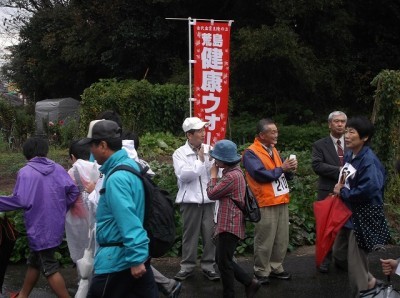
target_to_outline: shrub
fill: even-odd
[[[399,226],[398,219],[400,212],[400,177],[398,172],[395,168],[395,163],[400,160],[400,141],[399,137],[400,117],[400,71],[388,70],[383,70],[375,77],[371,83],[376,89],[374,97],[375,100],[372,118],[375,126],[375,134],[372,140],[372,146],[375,152],[385,167],[387,172],[387,182],[385,188],[385,207],[392,233],[392,237],[395,242],[399,243],[400,237],[398,231]]]
[[[34,128],[34,118],[31,105],[20,107],[15,107],[1,100],[0,101],[0,127],[2,132],[1,136],[3,140],[1,141],[9,145],[5,149],[19,150],[24,142],[31,133],[32,135]]]
[[[71,141],[79,138],[79,124],[77,120],[75,119],[67,119],[64,123],[60,128],[59,137],[60,142],[60,146],[63,148],[69,148]]]
[[[25,140],[29,137],[34,133],[35,123],[33,105],[27,105],[29,106],[20,107],[15,109],[15,121],[13,125],[13,130],[14,144],[15,148],[20,149]]]
[[[9,137],[10,139],[12,126],[14,119],[14,110],[12,106],[8,103],[2,100],[0,100],[0,126],[5,142],[6,142],[8,143]]]
[[[177,137],[168,132],[166,133],[159,132],[157,133],[147,133],[140,137],[140,145],[138,151],[139,156],[145,160],[149,162],[155,159],[159,159],[167,161],[172,162],[172,155],[175,150],[179,147],[185,143],[184,137]]]
[[[287,150],[302,151],[311,149],[314,142],[319,139],[326,136],[329,132],[327,123],[321,125],[315,124],[311,124],[299,126],[293,125],[288,126],[283,124],[277,123],[277,126],[279,131],[278,146],[279,150],[285,151]],[[230,126],[227,137],[230,136],[233,141],[239,145],[242,145],[253,141],[256,133],[256,126],[259,120],[244,112],[240,117],[232,118],[230,122]]]
[[[82,135],[85,133],[90,121],[96,118],[99,113],[105,110],[113,110],[120,114],[123,125],[124,131],[133,131],[139,134],[143,134],[147,132],[162,132],[167,131],[176,133],[181,131],[181,125],[189,108],[188,103],[188,91],[186,86],[170,84],[161,85],[157,84],[153,85],[146,81],[126,80],[118,81],[114,79],[101,80],[83,91],[81,105],[81,115],[80,113]]]
[[[311,157],[310,150],[298,151],[291,150],[281,152],[282,156],[286,157],[292,154],[296,154],[299,164],[296,174],[293,180],[289,181],[291,200],[289,205],[290,217],[290,245],[289,249],[302,245],[306,245],[313,244],[315,240],[314,219],[312,205],[316,197],[316,181],[317,177],[311,169]],[[156,133],[154,134],[146,134],[140,138],[139,156],[150,163],[151,168],[156,174],[154,178],[157,184],[161,187],[169,191],[173,200],[174,200],[178,191],[176,178],[172,163],[172,154],[176,148],[184,144],[185,140],[183,137],[176,137],[169,133]],[[12,261],[15,262],[22,260],[26,257],[28,250],[24,227],[22,220],[21,212],[13,212],[11,217],[17,225],[18,229],[21,233],[14,250]],[[3,153],[0,153],[0,164],[4,164],[3,174],[14,176],[18,170],[22,167],[25,162],[24,158],[21,153]],[[238,254],[248,254],[253,252],[253,247],[254,225],[247,222],[246,231],[246,238],[238,244],[237,251]],[[171,256],[179,256],[182,244],[182,219],[179,210],[179,206],[175,204],[175,219],[177,231],[177,236],[176,241],[169,254]],[[68,149],[62,149],[52,146],[48,154],[49,158],[61,164],[66,168],[68,167]],[[64,240],[61,249],[61,254],[58,256],[61,262],[69,262],[69,254]],[[249,143],[239,146],[239,153],[248,147]]]
[[[289,154],[296,154],[298,162],[298,168],[292,180],[289,181],[290,193],[290,202],[289,206],[290,222],[289,230],[290,232],[290,249],[300,246],[314,244],[315,240],[315,220],[313,212],[313,203],[316,199],[317,195],[317,176],[313,171],[311,167],[311,155],[310,151],[291,151],[287,152],[283,152],[281,156],[289,156]]]

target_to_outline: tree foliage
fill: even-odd
[[[400,65],[400,33],[397,29],[400,19],[400,4],[394,0],[375,1],[311,0],[307,1],[281,0],[264,1],[224,0],[220,1],[144,0],[112,0],[28,1],[7,1],[31,11],[31,16],[21,28],[21,43],[11,48],[10,62],[3,67],[3,71],[10,80],[17,82],[23,92],[35,101],[48,97],[71,96],[77,98],[93,83],[109,78],[140,80],[144,78],[152,83],[188,83],[188,62],[187,23],[167,20],[166,17],[182,17],[224,19],[233,19],[231,51],[231,99],[233,116],[246,111],[255,117],[279,115],[287,124],[306,123],[323,117],[333,109],[342,109],[350,115],[354,111],[367,113],[372,107],[373,87],[368,83],[383,69],[398,69]]]
[[[374,149],[376,153],[385,166],[387,173],[387,179],[385,193],[385,202],[390,208],[386,208],[393,228],[397,230],[394,234],[398,236],[398,217],[400,214],[400,183],[399,168],[396,169],[396,163],[400,161],[400,75],[400,71],[386,70],[382,70],[374,79],[371,84],[376,88],[375,93],[375,100],[372,118],[375,125],[375,134],[372,140],[375,145]]]
[[[378,74],[370,84],[376,88],[374,99],[375,98],[374,108],[373,112],[372,119],[375,124],[376,133],[374,137],[374,143],[378,144],[374,150],[386,167],[392,174],[394,171],[394,161],[400,158],[400,85],[400,71],[388,70],[384,70]]]

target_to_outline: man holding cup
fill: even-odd
[[[293,158],[282,160],[276,148],[278,137],[278,130],[272,119],[263,119],[258,122],[255,140],[245,151],[243,155],[243,164],[246,171],[246,179],[259,204],[261,215],[261,220],[255,224],[254,237],[254,274],[261,284],[269,284],[269,278],[275,278],[285,280],[291,279],[291,274],[285,271],[282,264],[285,257],[289,241],[289,213],[288,209],[289,197],[289,190],[287,179],[291,178],[291,174],[297,169],[297,160]]]

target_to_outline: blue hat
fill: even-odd
[[[237,147],[235,143],[229,140],[219,140],[215,145],[213,149],[214,150],[210,150],[210,154],[213,158],[228,164],[238,163],[241,159],[241,154],[240,156],[237,152]]]

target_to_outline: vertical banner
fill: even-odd
[[[219,23],[207,22],[197,22],[193,25],[194,31],[194,97],[195,101],[194,106],[194,116],[209,122],[206,132],[206,138],[205,142],[212,145],[217,141],[225,138],[228,112],[229,82],[229,59],[230,53],[229,49],[230,41],[230,22]]]

